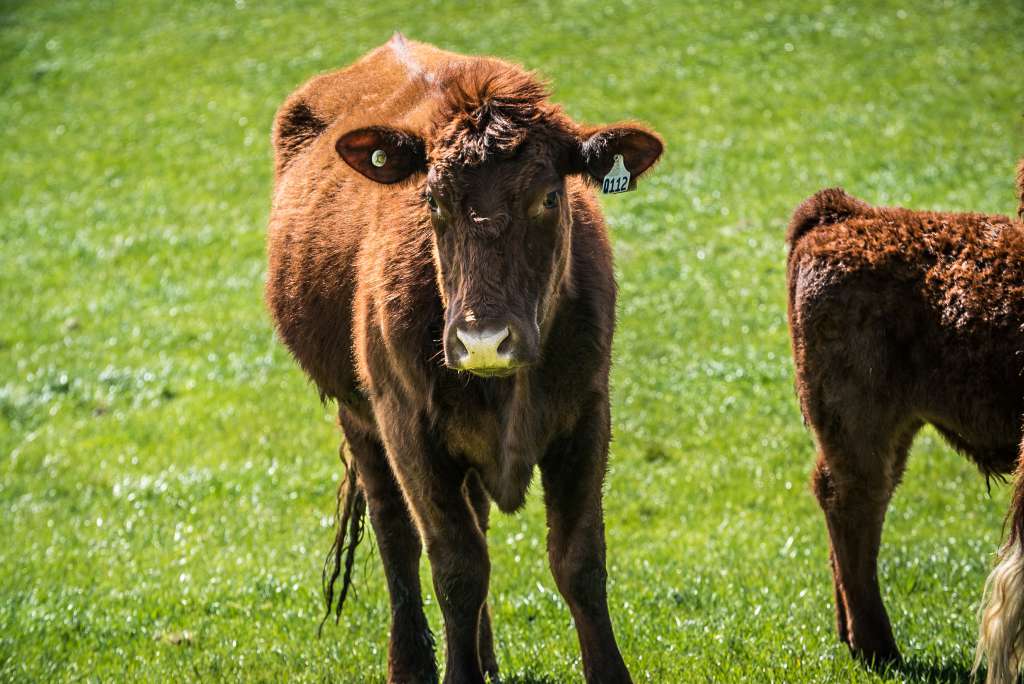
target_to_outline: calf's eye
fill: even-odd
[[[552,209],[558,206],[558,191],[552,191],[547,194],[543,202],[543,207],[547,209]]]
[[[433,195],[430,191],[426,191],[424,197],[425,200],[431,210],[435,212],[438,211],[438,205],[436,200]]]

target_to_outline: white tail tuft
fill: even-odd
[[[998,562],[986,582],[980,617],[979,641],[977,647],[973,672],[975,675],[983,659],[987,659],[988,667],[987,684],[1013,684],[1017,682],[1021,658],[1024,653],[1024,552],[1019,541],[1010,540],[1000,551]]]

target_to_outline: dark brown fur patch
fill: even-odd
[[[282,169],[294,157],[297,152],[322,133],[327,128],[327,122],[317,117],[307,103],[301,101],[293,104],[278,116],[275,132],[275,146],[280,152],[280,165]]]

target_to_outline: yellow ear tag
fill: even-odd
[[[624,165],[624,160],[622,155],[616,154],[613,159],[613,166],[603,180],[602,189],[602,194],[614,194],[623,193],[635,189],[635,184],[631,185],[630,181],[631,175]]]

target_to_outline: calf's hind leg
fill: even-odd
[[[835,589],[837,632],[856,656],[877,664],[899,660],[900,656],[882,599],[877,576],[877,561],[885,514],[893,492],[903,473],[910,444],[920,425],[915,423],[895,429],[884,429],[878,424],[873,425],[870,434],[856,433],[845,429],[817,430],[820,453],[813,476],[813,488],[825,516],[831,544],[830,557]]]
[[[438,681],[438,675],[434,652],[434,642],[423,609],[419,570],[421,542],[402,495],[388,463],[381,443],[348,423],[342,413],[341,422],[358,474],[359,483],[365,494],[370,517],[383,564],[389,593],[391,612],[391,627],[388,652],[388,684],[418,684]]]

